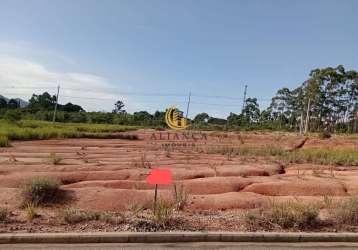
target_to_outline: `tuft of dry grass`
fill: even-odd
[[[173,214],[174,210],[173,205],[165,201],[161,200],[159,200],[156,205],[155,209],[153,209],[153,222],[158,225],[164,227],[169,224],[173,217]]]
[[[6,221],[7,218],[9,213],[8,214],[8,210],[5,208],[0,208],[0,222],[2,222]]]
[[[277,203],[273,202],[272,207],[270,213],[270,218],[272,222],[278,225],[283,228],[296,228],[300,229],[311,228],[315,226],[318,222],[319,208],[316,204],[306,204],[296,201],[285,201],[287,202]]]
[[[144,206],[137,204],[132,204],[130,207],[130,211],[132,212],[134,216],[136,216],[144,210]]]
[[[60,210],[59,215],[66,223],[71,224],[75,224],[83,222],[92,221],[99,221],[111,224],[119,224],[123,222],[125,217],[121,216],[115,216],[109,213],[103,212],[98,212],[81,210],[77,209],[68,208],[66,209]]]
[[[319,213],[319,206],[313,203],[309,204],[291,200],[289,201],[278,203],[272,202],[271,206],[269,210],[255,210],[255,209],[248,211],[244,214],[244,220],[245,224],[248,229],[253,231],[262,229],[266,230],[279,229],[296,229],[300,230],[316,228],[321,225],[318,217]]]
[[[146,159],[148,158],[147,157],[146,153],[145,153],[141,154],[141,155],[139,159],[136,159],[131,162],[131,166],[134,168],[151,168],[151,164],[152,165],[150,161]]]
[[[51,154],[50,152],[48,159],[49,163],[55,165],[59,165],[63,159],[64,158],[60,156],[53,152]]]
[[[182,183],[178,188],[176,184],[174,184],[173,189],[173,196],[175,204],[175,209],[178,210],[178,211],[183,209],[187,203],[188,195],[184,188],[184,186]]]
[[[30,221],[31,221],[36,217],[37,217],[36,207],[35,204],[31,203],[27,203],[29,204],[26,204],[25,209],[24,208],[26,215],[27,219]]]
[[[333,215],[338,224],[344,224],[356,226],[358,225],[358,199],[357,197],[353,197],[345,201],[337,203],[333,209],[332,210]]]

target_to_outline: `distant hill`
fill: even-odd
[[[26,107],[28,104],[28,102],[20,98],[13,98],[18,102],[19,102],[21,108]],[[7,102],[11,99],[4,96],[0,95],[0,99],[3,99]]]

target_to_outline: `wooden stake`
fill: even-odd
[[[158,184],[155,185],[155,189],[154,204],[154,214],[156,211],[157,197]]]

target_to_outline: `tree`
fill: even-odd
[[[0,98],[0,109],[6,109],[8,104],[7,105],[7,101],[3,98]]]
[[[15,109],[20,107],[19,102],[15,99],[10,99],[7,105],[8,108],[11,109]]]
[[[146,111],[141,111],[137,112],[134,112],[133,116],[134,122],[140,123],[142,125],[151,125],[153,117],[151,114]]]
[[[230,112],[229,116],[227,118],[227,123],[228,127],[234,128],[240,126],[241,120],[241,115],[238,115],[234,113]]]
[[[64,105],[59,105],[59,110],[61,110],[67,112],[83,112],[84,110],[81,106],[70,103],[68,103]]]
[[[124,101],[119,100],[114,104],[115,106],[115,107],[112,112],[116,114],[123,113],[124,113],[127,111],[123,109],[125,106],[123,102]]]
[[[29,101],[28,109],[32,111],[45,110],[53,110],[56,102],[56,95],[52,96],[47,92],[42,93],[44,94],[39,95],[33,94],[30,100]]]
[[[193,123],[207,123],[210,117],[209,116],[207,113],[198,113],[200,114],[196,115],[193,121],[195,122]]]
[[[255,123],[259,121],[260,115],[260,111],[259,106],[257,102],[257,98],[247,98],[245,104],[245,106],[242,112],[243,117],[247,124],[248,123]]]

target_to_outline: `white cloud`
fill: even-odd
[[[114,102],[119,99],[124,101],[127,106],[127,110],[131,112],[140,108],[132,104],[136,103],[132,101],[126,96],[116,94],[119,87],[115,87],[108,83],[107,79],[96,75],[76,72],[60,72],[48,70],[45,66],[35,62],[11,56],[0,56],[0,94],[9,97],[19,97],[28,100],[33,93],[41,93],[45,91],[55,95],[57,85],[61,85],[60,92],[59,103],[65,103],[70,102],[78,104],[82,106],[88,111],[98,111],[103,110],[110,111],[113,107]]]

